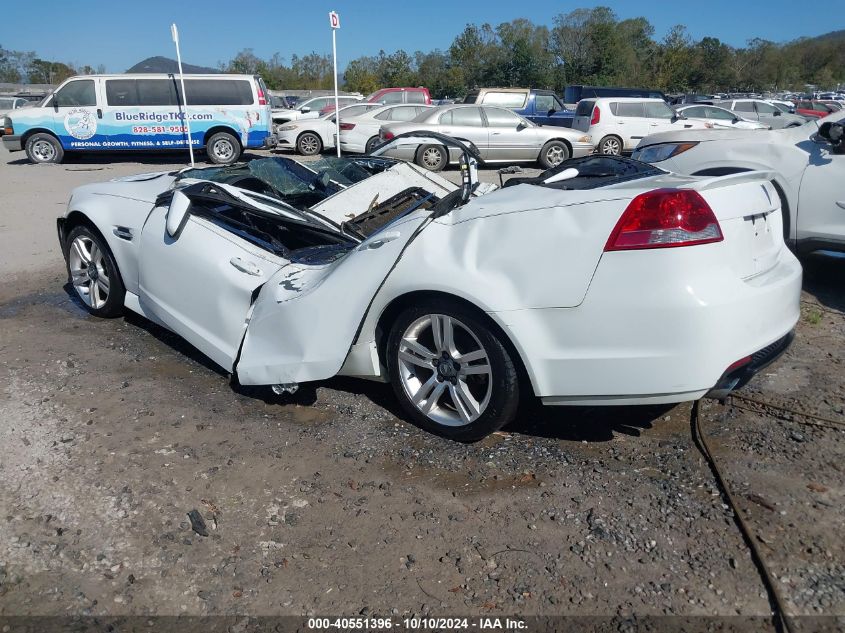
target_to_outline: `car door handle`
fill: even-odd
[[[247,262],[237,257],[233,257],[229,262],[233,267],[242,272],[253,276],[257,276],[261,275],[261,270],[254,264],[250,262]]]
[[[102,119],[103,117],[102,109],[98,108],[97,111],[97,115],[99,119]]]
[[[379,236],[378,238],[363,245],[358,250],[368,250],[377,249],[387,243],[400,237],[402,233],[396,232],[389,232]]]

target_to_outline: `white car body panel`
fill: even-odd
[[[782,241],[778,198],[768,174],[744,173],[728,177],[700,179],[664,174],[593,189],[567,191],[524,183],[478,197],[432,221],[425,209],[397,219],[330,263],[301,263],[267,252],[203,218],[190,216],[181,233],[169,238],[164,231],[165,208],[153,208],[157,195],[170,187],[172,175],[91,185],[75,190],[67,211],[82,212],[99,228],[113,250],[127,288],[126,306],[172,328],[245,384],[281,384],[320,380],[339,374],[385,379],[384,360],[379,349],[380,319],[395,301],[419,292],[439,293],[464,300],[487,314],[513,346],[524,365],[536,395],[548,404],[674,402],[700,397],[717,383],[729,364],[788,335],[799,317],[801,267]],[[718,216],[724,241],[689,247],[604,253],[605,242],[630,200],[641,192],[667,187],[696,189]],[[407,169],[387,170],[333,196],[368,209],[372,185],[381,176],[395,188],[398,182],[446,191],[441,178],[406,164]],[[127,227],[133,235],[129,241],[110,234],[115,226]],[[334,199],[324,209],[336,215],[341,209]]]
[[[695,174],[716,170],[724,173],[728,170],[770,170],[789,208],[789,240],[801,250],[812,250],[814,244],[825,245],[845,251],[845,190],[842,185],[845,180],[845,155],[832,153],[829,143],[815,137],[819,124],[827,120],[838,121],[845,119],[844,113],[834,113],[825,118],[807,122],[804,126],[767,131],[728,131],[714,130],[707,132],[678,132],[653,136],[643,141],[641,147],[669,142],[698,141],[698,145],[678,155],[655,164],[659,167],[676,173]]]

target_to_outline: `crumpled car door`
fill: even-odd
[[[326,379],[336,375],[345,360],[358,328],[373,298],[416,230],[425,219],[418,214],[388,226],[359,245],[352,251],[330,263],[292,263],[282,268],[263,288],[254,308],[244,340],[236,371],[241,384],[273,384],[296,383]]]

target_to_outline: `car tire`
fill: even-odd
[[[519,404],[519,385],[518,374],[513,358],[498,333],[478,312],[457,302],[443,299],[422,302],[403,310],[392,324],[386,347],[388,372],[393,389],[402,407],[412,421],[425,430],[455,441],[470,442],[479,440],[503,427],[514,418]],[[450,344],[448,337],[437,337],[435,330],[452,333]],[[461,357],[469,359],[462,363]]]
[[[448,163],[449,159],[449,154],[445,147],[441,145],[427,144],[421,146],[417,151],[415,160],[416,164],[430,171],[437,172],[442,171]]]
[[[541,150],[538,160],[539,164],[545,169],[549,169],[557,166],[572,156],[567,145],[561,141],[553,140],[546,143]]]
[[[52,164],[61,163],[64,155],[64,151],[58,139],[50,134],[44,133],[36,133],[27,139],[25,146],[25,151],[27,156],[32,163],[39,164]]]
[[[112,318],[122,315],[125,296],[125,288],[118,268],[111,251],[102,236],[95,230],[87,225],[78,225],[69,232],[65,242],[66,264],[69,279],[77,296],[88,312],[99,317]]]
[[[305,156],[310,156],[318,154],[323,150],[323,144],[321,138],[316,134],[312,132],[303,132],[297,139],[296,148],[298,153]]]
[[[365,149],[365,154],[370,154],[376,146],[380,144],[380,137],[377,135],[372,137],[366,142]]]
[[[209,161],[215,164],[228,165],[236,162],[240,157],[242,152],[240,144],[238,140],[233,134],[226,132],[217,132],[209,138],[206,148],[206,151]]]
[[[622,155],[623,142],[618,136],[612,135],[607,135],[601,139],[597,147],[597,153],[611,155]]]

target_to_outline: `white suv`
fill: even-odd
[[[594,140],[599,140],[596,149],[598,153],[619,155],[624,152],[631,152],[642,139],[652,134],[675,130],[706,127],[706,122],[686,119],[673,110],[661,99],[627,98],[582,99],[577,105],[572,128],[589,133]]]

